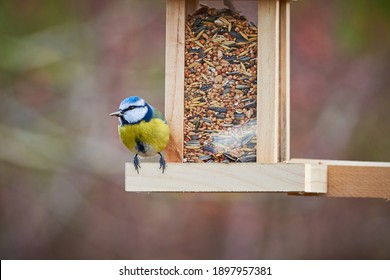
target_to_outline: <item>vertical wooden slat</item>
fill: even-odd
[[[185,27],[185,1],[179,0],[167,0],[166,7],[166,55],[165,78],[165,115],[170,127],[171,133],[170,142],[166,150],[166,158],[168,162],[182,162],[183,158],[183,130],[184,108],[184,63]]]
[[[285,161],[290,159],[290,5],[289,0],[281,0],[280,5],[280,97],[279,95],[280,101],[279,134],[279,161]]]
[[[279,140],[278,136],[279,130],[279,0],[258,0],[258,77],[258,92],[257,115],[257,162],[262,163],[271,163],[278,162],[279,144]]]

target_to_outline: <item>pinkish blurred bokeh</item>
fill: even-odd
[[[68,1],[34,0],[28,1],[2,0],[0,7],[0,258],[5,259],[283,259],[390,259],[390,203],[379,199],[336,199],[321,197],[300,197],[281,194],[141,194],[124,192],[124,163],[133,157],[118,140],[117,121],[107,116],[124,97],[138,94],[163,111],[164,104],[165,1],[121,1],[96,0]],[[301,0],[292,4],[291,51],[292,157],[390,161],[390,29],[390,6],[388,1],[341,1]]]

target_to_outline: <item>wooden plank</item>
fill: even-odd
[[[354,197],[377,198],[381,198],[390,199],[390,162],[373,162],[351,161],[322,160],[308,159],[293,159],[289,162],[295,163],[318,164],[328,166],[328,190],[326,195],[332,197]]]
[[[281,0],[280,5],[280,92],[279,99],[280,97],[279,126],[279,161],[285,161],[290,159],[290,5],[289,0]]]
[[[185,29],[185,1],[177,0],[167,0],[166,9],[166,54],[165,77],[165,115],[170,127],[171,133],[170,142],[165,152],[166,154],[166,160],[169,162],[182,162],[183,158],[183,130],[184,108],[184,63]]]
[[[326,168],[308,168],[306,164],[287,164],[283,163],[271,164],[261,164],[251,163],[239,164],[195,163],[191,164],[175,163],[169,163],[167,169],[163,175],[158,168],[158,163],[141,163],[140,174],[137,174],[132,163],[126,163],[126,191],[143,192],[297,192],[312,191],[316,192],[320,191],[324,192],[324,186],[326,186],[326,181],[320,182],[320,178],[326,178]]]
[[[390,162],[381,162],[361,161],[356,161],[338,160],[334,160],[314,159],[299,159],[295,158],[288,161],[286,162],[291,163],[299,163],[316,164],[323,165],[344,166],[353,166],[372,167],[390,167]]]
[[[278,162],[279,144],[278,134],[279,122],[279,0],[258,0],[258,59],[258,74],[257,79],[258,83],[257,122],[257,163],[273,163]]]
[[[390,199],[390,167],[354,166],[342,166],[330,165],[328,168],[328,189],[327,196],[334,197],[350,197],[383,198]]]

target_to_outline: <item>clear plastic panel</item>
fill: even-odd
[[[223,1],[209,1],[209,6],[201,6],[196,12],[186,17],[185,40],[184,127],[184,162],[256,162],[256,140],[257,72],[257,25],[248,20],[235,6],[234,10],[223,7]],[[251,18],[257,18],[257,1],[250,1],[252,5]]]

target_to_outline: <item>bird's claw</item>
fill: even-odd
[[[159,152],[160,158],[159,162],[160,164],[159,169],[162,169],[162,172],[163,174],[167,166],[166,162],[162,154],[160,153]]]
[[[141,168],[138,156],[138,154],[136,154],[134,158],[133,162],[135,169],[139,175],[139,168]]]
[[[160,157],[159,164],[160,164],[159,169],[162,169],[162,172],[163,174],[167,166],[166,162],[162,154],[160,153],[159,152]],[[135,169],[139,175],[139,169],[141,168],[138,155],[137,153],[134,158],[133,162]]]

